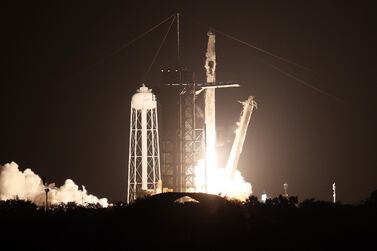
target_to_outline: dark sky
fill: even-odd
[[[103,62],[104,57],[173,13],[181,12],[182,63],[195,70],[197,82],[204,82],[205,78],[203,66],[207,39],[206,32],[210,26],[311,69],[303,70],[270,57],[218,34],[216,46],[218,67],[217,76],[218,81],[235,80],[242,83],[242,88],[217,91],[217,116],[219,139],[219,152],[226,156],[233,140],[233,131],[242,107],[237,101],[254,95],[259,108],[253,113],[239,168],[247,181],[251,182],[256,196],[264,191],[273,196],[282,193],[282,184],[288,181],[290,193],[299,196],[300,200],[311,197],[326,200],[332,200],[331,183],[336,180],[338,197],[342,202],[353,203],[366,198],[377,186],[377,148],[375,83],[376,53],[376,28],[373,24],[376,8],[371,3],[363,1],[229,1],[225,4],[220,1],[173,1],[169,6],[168,1],[106,3],[96,4],[91,1],[78,3],[63,1],[58,3],[32,1],[10,3],[1,3],[2,65],[0,88],[0,164],[16,161],[22,169],[29,167],[38,174],[59,185],[67,178],[72,178],[77,184],[84,184],[90,193],[113,200],[125,200],[130,99],[145,73],[162,38],[168,27],[167,23],[124,50]],[[153,88],[159,84],[159,69],[175,65],[175,29],[172,30],[148,78],[148,85]],[[341,102],[313,90],[271,68],[267,64],[273,64],[318,88],[339,98]]]

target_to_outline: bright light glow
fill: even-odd
[[[205,66],[208,86],[205,90],[204,96],[205,108],[205,140],[206,146],[205,159],[198,161],[197,165],[195,168],[195,191],[200,192],[205,192],[213,194],[218,194],[241,200],[248,198],[252,190],[250,183],[245,182],[240,172],[235,168],[238,161],[231,161],[232,165],[232,170],[227,172],[225,168],[220,168],[217,166],[216,149],[215,97],[216,71],[215,35],[213,32],[208,32],[208,42],[206,56]],[[240,154],[242,150],[242,146],[243,140],[236,137],[237,142],[241,144],[241,147],[232,155]],[[242,125],[247,128],[247,123],[243,123]],[[234,157],[235,160],[237,156]]]
[[[227,172],[225,168],[218,168],[216,160],[216,137],[215,114],[215,96],[214,89],[207,89],[205,95],[206,133],[206,160],[200,160],[195,168],[195,192],[206,192],[212,194],[219,194],[234,199],[238,199],[242,201],[246,200],[252,193],[251,183],[245,182],[240,172],[236,168],[235,161],[231,161],[232,166],[231,171],[228,170]],[[244,104],[244,108],[250,108],[250,113],[248,116],[248,120],[242,120],[241,122],[243,112],[241,115],[240,122],[236,131],[236,135],[240,128],[247,126],[245,121],[249,121],[252,109],[250,106],[246,107]],[[241,148],[231,156],[235,159],[237,154],[241,153],[243,141],[242,137],[236,137],[237,144],[241,144]],[[207,178],[206,175],[206,167],[207,169]],[[207,187],[206,184],[206,179],[207,181]]]
[[[206,192],[211,194],[215,194],[230,197],[228,198],[237,199],[243,201],[247,199],[251,195],[252,191],[252,187],[250,183],[245,182],[240,172],[236,170],[233,176],[226,172],[225,168],[216,168],[216,151],[215,147],[216,143],[216,133],[214,128],[210,129],[208,134],[208,126],[207,128],[207,148],[206,154],[207,160],[199,160],[197,165],[195,168],[195,182],[196,192]],[[205,168],[207,164],[207,192],[206,189],[206,177]]]
[[[205,185],[205,162],[202,158],[201,160],[199,160],[197,165],[196,165],[194,170],[195,174],[195,191],[193,192],[206,192]]]
[[[206,145],[206,162],[208,175],[210,176],[211,173],[213,173],[217,166],[216,161],[216,134],[215,111],[215,89],[207,89],[205,93],[205,123],[206,127],[205,131]]]
[[[231,179],[226,173],[224,168],[213,168],[208,174],[207,181],[208,179],[207,189],[207,193],[225,196],[229,198],[236,199],[243,201],[247,199],[251,195],[252,191],[252,187],[250,183],[245,182],[240,172],[236,170],[235,174]],[[198,164],[195,168],[195,180],[196,192],[205,192],[205,160],[200,160]]]
[[[261,199],[263,203],[265,203],[267,199],[267,194],[265,193],[261,195]]]
[[[223,168],[218,168],[216,162],[216,130],[213,121],[209,122],[206,127],[206,160],[199,160],[197,165],[195,168],[195,192],[206,192],[212,194],[219,194],[234,199],[238,199],[242,201],[246,200],[252,193],[252,187],[250,183],[246,182],[239,171],[235,169],[234,171],[230,172]],[[208,109],[215,106],[206,106],[210,115],[212,111]],[[207,166],[207,178],[206,175],[206,164]],[[238,123],[238,127],[241,127],[240,123]],[[206,178],[207,180],[207,190],[206,187]]]

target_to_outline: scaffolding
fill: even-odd
[[[161,101],[162,106],[160,114],[162,113],[161,150],[161,160],[162,178],[164,182],[164,186],[178,192],[195,191],[195,167],[200,159],[204,157],[204,129],[203,98],[195,95],[196,88],[193,71],[183,68],[173,70],[162,70],[162,86],[160,94],[163,97]]]

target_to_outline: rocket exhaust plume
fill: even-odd
[[[246,135],[247,130],[250,120],[252,112],[254,107],[256,107],[256,102],[254,101],[252,96],[251,96],[244,102],[239,102],[244,105],[243,109],[238,126],[236,133],[235,139],[230,153],[226,167],[226,172],[230,179],[233,177],[237,168],[240,155],[242,152],[243,145]]]
[[[196,192],[205,192],[213,194],[219,194],[240,200],[244,200],[249,197],[252,192],[252,188],[251,184],[245,181],[239,171],[237,170],[238,162],[242,149],[253,108],[257,106],[251,95],[245,102],[240,102],[243,104],[243,108],[238,125],[235,138],[229,157],[226,168],[217,168],[212,161],[212,159],[207,159],[207,165],[210,165],[211,169],[207,179],[205,177],[205,164],[203,160],[200,160],[195,168],[195,172],[196,176],[195,180]]]
[[[13,162],[0,166],[0,200],[6,200],[18,198],[18,199],[31,201],[38,206],[45,206],[45,197],[46,199],[45,189],[49,188],[48,197],[48,204],[57,204],[62,203],[75,202],[80,205],[95,204],[99,203],[102,207],[108,207],[108,201],[105,197],[100,199],[93,195],[88,194],[84,186],[82,190],[70,179],[65,180],[64,184],[60,187],[55,187],[54,183],[45,186],[41,178],[30,169],[25,169],[24,171],[20,171],[17,164]]]
[[[200,160],[195,168],[195,190],[198,192],[204,192],[214,194],[221,194],[233,198],[244,200],[251,194],[252,190],[250,183],[245,182],[240,172],[236,170],[239,156],[242,150],[242,147],[252,110],[255,104],[251,96],[244,104],[244,110],[240,119],[239,126],[229,159],[227,168],[218,168],[216,161],[216,135],[215,112],[215,88],[208,88],[216,85],[216,78],[215,74],[216,66],[215,41],[215,34],[211,32],[207,32],[208,40],[205,65],[207,80],[207,87],[204,91],[205,99],[205,141],[206,145],[205,160]]]

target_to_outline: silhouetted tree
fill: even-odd
[[[33,202],[29,201],[22,200],[16,199],[18,200],[12,200],[0,201],[0,211],[12,211],[16,212],[35,211],[37,210],[37,207]]]
[[[249,196],[246,200],[244,204],[248,207],[254,207],[259,205],[261,203],[257,200],[259,199],[255,196],[251,195],[252,196]]]
[[[377,190],[376,190],[372,192],[369,197],[365,200],[364,205],[371,208],[377,208]]]
[[[297,207],[298,203],[298,197],[296,196],[291,196],[287,199],[289,200],[289,204],[292,206],[293,206]]]
[[[108,208],[103,208],[98,204],[89,204],[84,207],[73,202],[51,206],[49,211],[39,210],[33,203],[18,200],[0,201],[1,238],[17,243],[21,234],[25,239],[26,249],[33,249],[29,246],[42,238],[52,242],[52,246],[61,243],[77,243],[76,249],[118,249],[126,243],[132,249],[132,244],[136,244],[138,249],[146,249],[148,244],[153,244],[155,249],[173,249],[185,242],[185,249],[238,250],[251,243],[256,250],[265,249],[336,249],[348,248],[358,250],[365,250],[367,246],[371,246],[377,231],[374,227],[377,223],[374,208],[376,204],[377,192],[375,191],[360,205],[349,205],[335,204],[330,201],[318,201],[314,199],[306,199],[298,205],[298,196],[269,198],[265,203],[261,203],[256,196],[251,196],[243,203],[236,200],[226,200],[215,195],[197,194],[191,196],[199,202],[175,203],[176,199],[183,195],[176,193],[169,193],[143,198],[130,205],[119,202]]]

